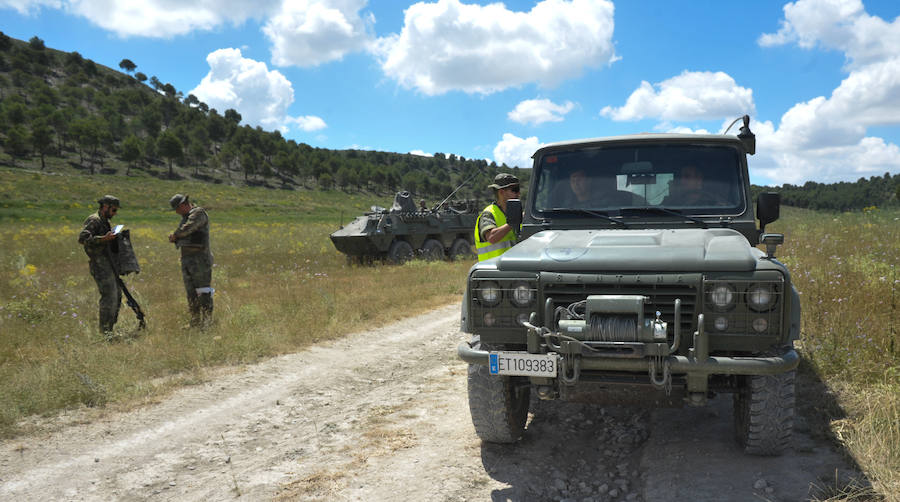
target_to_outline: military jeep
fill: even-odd
[[[765,232],[765,226],[779,218],[779,194],[761,193],[756,200],[755,220],[746,157],[755,153],[755,139],[745,115],[739,135],[646,134],[553,143],[535,152],[531,185],[525,202],[508,201],[507,215],[523,214],[517,244],[502,256],[475,264],[470,270],[462,307],[461,330],[473,336],[458,347],[458,355],[468,363],[469,408],[477,435],[486,442],[512,443],[524,434],[532,391],[541,399],[627,405],[672,406],[702,406],[718,393],[733,393],[735,437],[746,453],[777,456],[789,443],[793,426],[795,369],[799,358],[792,345],[800,330],[800,301],[787,269],[774,255],[784,235]]]

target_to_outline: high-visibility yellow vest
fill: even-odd
[[[499,242],[492,244],[488,241],[482,239],[480,226],[481,218],[479,217],[475,230],[475,244],[478,260],[482,261],[499,256],[511,248],[515,244],[516,236],[513,230],[509,231]],[[498,228],[507,222],[505,215],[501,209],[496,203],[492,203],[481,212],[491,211]]]

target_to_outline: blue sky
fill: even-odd
[[[529,168],[531,154],[542,144],[562,140],[644,132],[720,132],[739,115],[750,114],[759,145],[750,161],[752,181],[759,184],[851,181],[900,169],[900,1],[842,0],[759,1],[755,2],[562,0],[490,2],[435,0],[419,2],[348,0],[202,0],[190,3],[177,0],[0,0],[0,31],[25,41],[37,34],[50,47],[78,53],[115,69],[124,57],[135,62],[138,70],[193,95],[220,111],[235,107],[246,122],[313,146],[335,149],[355,148],[430,155],[438,151]]]

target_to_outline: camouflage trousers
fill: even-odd
[[[91,258],[89,262],[90,272],[96,283],[100,294],[99,305],[99,327],[100,333],[105,335],[111,333],[116,322],[121,304],[122,292],[117,282],[115,273],[111,265],[105,256]]]
[[[213,308],[213,297],[211,285],[212,265],[212,256],[208,253],[195,253],[191,254],[183,253],[181,259],[181,265],[183,280],[186,292],[188,305],[191,315],[191,326],[206,327],[211,320]]]

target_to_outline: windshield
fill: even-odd
[[[729,146],[702,146],[694,144],[647,144],[584,149],[544,154],[538,167],[534,209],[540,213],[579,214],[565,209],[618,210],[624,207],[662,207],[682,213],[705,214],[721,214],[742,208],[741,166],[737,150]]]

